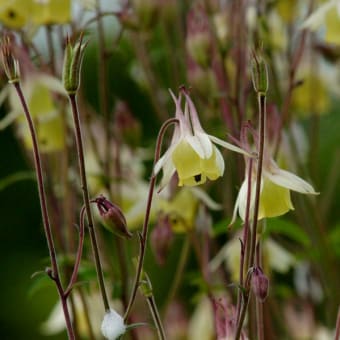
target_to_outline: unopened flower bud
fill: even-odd
[[[261,268],[260,267],[256,267],[253,272],[251,279],[252,289],[256,297],[259,301],[264,302],[267,296],[268,296],[269,286],[269,279],[264,274]]]
[[[123,319],[121,315],[118,314],[115,310],[111,309],[109,309],[111,310],[106,312],[103,320],[101,326],[101,331],[104,337],[109,340],[113,340],[117,339],[122,335],[124,334],[126,330],[126,326]]]
[[[262,55],[260,54],[256,55],[254,52],[252,63],[252,79],[254,88],[257,93],[261,93],[265,94],[267,92],[268,88],[268,75],[267,66],[265,61]]]
[[[85,49],[87,43],[83,43],[83,35],[81,35],[79,41],[73,46],[69,38],[67,38],[67,42],[66,44],[64,58],[63,71],[62,76],[63,84],[68,94],[75,94],[78,89],[80,82],[80,73],[82,61]]]
[[[11,43],[10,37],[9,36],[5,36],[4,40],[2,41],[1,48],[1,53],[2,63],[9,83],[15,83],[19,82],[20,74],[19,64],[18,60],[14,57],[13,53],[13,49]]]
[[[132,238],[132,233],[127,229],[127,225],[126,220],[120,208],[108,200],[102,195],[94,200],[97,204],[98,209],[103,221],[104,226],[109,230],[119,236],[125,238]]]
[[[155,255],[157,262],[161,265],[165,264],[165,260],[171,245],[173,238],[173,233],[171,228],[171,224],[167,215],[162,215],[159,219],[151,234],[151,246]]]

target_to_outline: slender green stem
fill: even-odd
[[[247,196],[246,209],[243,234],[243,239],[241,247],[240,270],[239,277],[240,275],[239,283],[242,288],[244,284],[244,276],[245,264],[247,269],[248,268],[247,264],[248,263],[244,263],[248,256],[247,248],[248,250],[249,228],[249,216],[250,212],[251,192],[251,180],[253,163],[253,159],[250,159],[249,162],[247,178],[248,178],[247,189]],[[236,320],[238,321],[240,316],[241,307],[242,293],[240,289],[238,293]]]
[[[175,276],[168,294],[166,300],[164,309],[165,313],[169,305],[175,296],[181,282],[185,268],[188,258],[190,247],[190,242],[189,237],[185,237],[184,240],[179,260],[178,265],[176,269]]]
[[[165,340],[166,338],[165,333],[161,320],[153,295],[147,297],[147,302],[151,312],[154,322],[155,323],[158,335],[158,338],[161,340]]]
[[[84,227],[85,211],[85,207],[83,206],[81,210],[80,216],[79,237],[77,253],[75,262],[72,274],[68,285],[64,293],[67,297],[71,291],[73,287],[73,286],[76,282],[80,264],[82,256],[83,247],[84,239]]]
[[[264,152],[265,136],[266,105],[266,95],[263,93],[258,93],[259,115],[259,128],[258,153],[257,170],[255,192],[254,213],[252,222],[251,239],[249,258],[249,268],[253,267],[255,258],[256,243],[257,231],[258,213],[259,209],[262,174],[263,156]],[[249,283],[245,285],[245,291],[244,296],[243,303],[240,316],[237,327],[235,339],[238,340],[240,337],[243,324],[247,309],[249,304],[250,296],[250,280]]]
[[[98,281],[102,296],[104,307],[106,311],[110,310],[108,299],[105,287],[102,267],[100,259],[98,246],[94,227],[92,214],[90,204],[89,194],[88,190],[86,173],[85,166],[84,154],[80,120],[76,100],[75,94],[69,94],[69,99],[71,104],[73,117],[75,128],[75,134],[77,150],[81,183],[81,186],[83,194],[83,198],[88,222],[88,226],[96,269]]]
[[[37,179],[39,196],[44,229],[51,261],[52,271],[50,276],[55,282],[62,305],[64,315],[69,339],[71,340],[75,339],[74,332],[67,304],[67,295],[66,297],[61,283],[56,254],[52,232],[48,214],[46,193],[45,192],[40,154],[38,144],[37,137],[33,122],[19,82],[12,83],[13,84],[22,105],[32,139],[34,160]]]
[[[126,322],[129,316],[132,307],[134,303],[139,285],[144,262],[145,253],[147,241],[148,229],[149,220],[152,202],[156,179],[156,175],[154,175],[154,169],[150,180],[148,196],[147,203],[142,232],[140,236],[140,247],[139,256],[138,260],[136,273],[131,295],[124,317],[124,321]],[[178,121],[175,117],[164,122],[160,130],[157,138],[155,154],[154,161],[154,166],[160,157],[161,148],[164,135],[166,130],[170,125],[174,123],[178,123]]]

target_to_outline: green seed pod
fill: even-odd
[[[268,77],[267,66],[265,61],[262,55],[256,55],[254,52],[252,63],[252,80],[254,88],[257,93],[261,93],[265,94],[267,92],[268,88]]]
[[[69,38],[67,38],[67,42],[65,50],[64,58],[63,71],[62,76],[63,84],[68,94],[75,94],[79,88],[80,80],[80,75],[81,65],[86,45],[88,44],[83,42],[83,36],[81,35],[79,40],[73,47]]]

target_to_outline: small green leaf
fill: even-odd
[[[35,180],[35,176],[34,172],[30,171],[25,171],[21,172],[17,172],[13,174],[9,175],[4,178],[0,179],[0,191],[1,191],[5,189],[15,183],[19,181],[28,180]]]

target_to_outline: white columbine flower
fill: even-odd
[[[109,340],[114,340],[124,334],[126,330],[126,326],[123,319],[115,310],[111,309],[109,310],[111,311],[106,312],[103,320],[101,325],[101,329],[103,336]]]
[[[163,177],[161,187],[164,187],[170,180],[173,175],[177,172],[179,180],[179,186],[193,186],[205,183],[207,179],[214,180],[223,175],[225,166],[223,157],[220,152],[214,144],[215,143],[233,151],[247,153],[239,148],[233,145],[206,133],[201,126],[195,106],[186,91],[182,89],[177,99],[171,91],[170,92],[175,102],[176,108],[175,116],[179,122],[175,127],[170,147],[158,161],[155,166],[154,173],[156,174],[163,168]],[[185,97],[185,108],[183,113],[181,106],[182,92]]]

